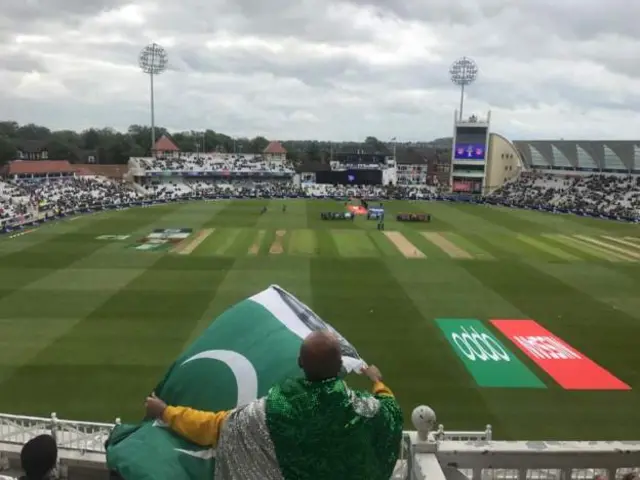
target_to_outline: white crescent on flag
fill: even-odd
[[[225,363],[230,369],[234,375],[237,386],[237,406],[245,405],[258,398],[258,375],[252,363],[244,356],[234,351],[226,350],[207,350],[194,355],[183,362],[181,366],[196,360],[205,359],[216,360]]]

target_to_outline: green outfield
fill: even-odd
[[[636,439],[640,412],[640,226],[613,222],[504,208],[446,203],[386,202],[385,232],[378,231],[374,220],[321,221],[320,211],[343,211],[340,202],[291,200],[283,213],[281,200],[228,200],[168,205],[89,215],[47,224],[19,236],[0,238],[0,411],[42,416],[54,411],[62,418],[103,421],[140,419],[143,399],[179,353],[225,308],[275,282],[295,294],[352,341],[366,360],[377,364],[400,400],[408,420],[414,405],[429,404],[448,429],[477,430],[490,423],[498,439]],[[632,390],[568,390],[540,363],[534,362],[492,319],[532,319],[630,387]],[[569,384],[583,375],[577,354],[550,358],[548,344],[539,355],[558,368]],[[497,348],[479,363],[468,341],[463,349],[454,332],[470,332]],[[399,212],[430,212],[432,223],[399,223],[392,219]],[[366,385],[355,377],[353,385]]]

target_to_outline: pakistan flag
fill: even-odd
[[[218,317],[203,333],[175,362],[155,389],[156,395],[170,405],[185,406],[207,411],[226,410],[249,403],[255,399],[265,395],[272,386],[288,377],[302,375],[296,361],[302,340],[312,331],[322,329],[335,330],[295,297],[278,286],[274,285],[261,292],[237,304]],[[215,450],[203,448],[188,442],[167,429],[161,421],[144,420],[140,425],[117,425],[106,443],[108,468],[116,471],[126,480],[197,480],[214,477]],[[341,340],[344,372],[358,372],[365,365],[354,347],[338,334]]]

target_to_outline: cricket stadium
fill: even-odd
[[[0,468],[11,468],[23,443],[40,432],[52,432],[59,445],[63,478],[100,478],[104,473],[104,442],[114,424],[139,421],[142,402],[177,356],[227,308],[274,284],[293,294],[356,346],[362,358],[379,364],[404,409],[406,434],[395,478],[485,478],[618,478],[640,465],[639,423],[640,355],[640,142],[512,142],[490,131],[490,116],[455,122],[454,145],[446,160],[429,152],[349,150],[333,152],[330,163],[293,166],[280,142],[271,142],[261,154],[182,153],[168,137],[159,138],[152,157],[134,157],[115,175],[108,169],[45,159],[15,160],[6,167],[0,189],[4,214],[0,242],[0,412]],[[350,382],[363,386],[357,375]]]

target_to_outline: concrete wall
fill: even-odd
[[[518,176],[523,169],[524,165],[518,151],[511,142],[501,135],[492,132],[489,139],[488,158],[485,175],[485,194],[491,193],[508,181]]]

